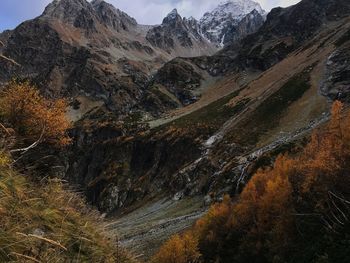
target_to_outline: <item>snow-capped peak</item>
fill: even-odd
[[[266,12],[261,8],[260,4],[251,0],[226,0],[228,1],[221,2],[218,7],[217,7],[212,11],[207,13],[202,17],[201,22],[202,23],[213,20],[221,20],[226,18],[231,15],[233,19],[240,20],[255,9],[256,10],[261,14],[263,14]]]
[[[213,10],[204,14],[200,21],[200,27],[203,35],[212,42],[222,45],[227,30],[233,26],[237,26],[248,14],[255,10],[260,14],[264,16],[266,12],[261,8],[260,4],[251,0],[227,0],[222,2]]]

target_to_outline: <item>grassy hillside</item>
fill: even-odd
[[[62,184],[57,180],[50,180],[46,182],[33,182],[24,175],[19,174],[9,167],[9,159],[3,153],[0,158],[0,262],[18,261],[23,262],[132,262],[126,253],[121,249],[115,246],[113,240],[109,240],[104,234],[103,223],[98,218],[96,214],[88,209],[80,197],[63,189]]]
[[[66,102],[62,100],[50,100],[43,97],[36,88],[27,83],[12,82],[1,90],[0,109],[0,262],[118,262],[122,263],[133,262],[123,249],[116,247],[116,241],[109,239],[104,230],[104,224],[99,218],[98,214],[89,209],[81,197],[65,188],[61,181],[50,177],[46,174],[42,176],[24,160],[25,154],[35,156],[32,149],[44,142],[46,147],[54,147],[58,150],[62,149],[71,142],[67,134],[69,124],[65,116]],[[22,175],[19,170],[27,172]]]

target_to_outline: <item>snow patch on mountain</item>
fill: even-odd
[[[250,13],[252,13],[255,9],[261,16],[265,17],[266,13],[261,7],[260,4],[251,0],[229,0],[220,3],[215,9],[210,12],[205,13],[203,17],[199,20],[201,35],[205,36],[210,42],[215,43],[222,46],[229,40],[225,37],[228,33],[231,34],[234,29],[247,15],[251,15],[250,19],[254,19],[254,15]]]

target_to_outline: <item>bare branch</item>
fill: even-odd
[[[346,221],[349,221],[348,217],[346,216],[344,212],[340,209],[334,201],[333,199],[333,195],[329,194],[329,198],[331,201],[333,205],[336,209],[343,217]]]
[[[344,221],[343,223],[335,214],[331,209],[330,212],[333,217],[340,225],[344,225]]]
[[[11,134],[5,126],[1,123],[0,122],[0,126],[7,134],[8,135],[10,136]]]
[[[321,216],[321,214],[315,213],[293,213],[290,215],[297,216],[306,216],[317,217]]]
[[[29,146],[25,148],[11,150],[10,153],[13,153],[22,152],[22,154],[24,154],[30,150],[30,149],[34,148],[39,145],[42,140],[43,136],[44,136],[45,128],[45,126],[42,131],[39,139]]]
[[[40,263],[42,262],[38,260],[33,257],[32,257],[18,253],[14,252],[11,252],[11,254],[17,257],[20,257],[25,259],[28,260],[39,263]]]
[[[46,242],[58,247],[64,250],[65,251],[67,251],[67,248],[65,247],[60,243],[56,241],[46,238],[36,235],[30,234],[27,236],[34,238],[39,239]]]
[[[328,193],[333,196],[347,204],[350,204],[350,202],[340,197],[334,193],[330,191]]]
[[[336,232],[334,229],[325,218],[322,217],[321,219],[325,224],[328,229],[334,232]]]
[[[22,66],[14,60],[7,57],[1,54],[0,55],[0,60],[1,58],[10,62],[19,67]]]

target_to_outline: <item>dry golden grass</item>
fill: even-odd
[[[104,224],[98,217],[97,213],[89,210],[80,197],[70,191],[64,190],[61,182],[57,180],[50,180],[44,183],[34,183],[24,176],[18,174],[9,167],[9,159],[6,155],[0,154],[0,262],[118,262],[134,262],[124,250],[114,245],[114,240],[109,239],[103,229]]]

